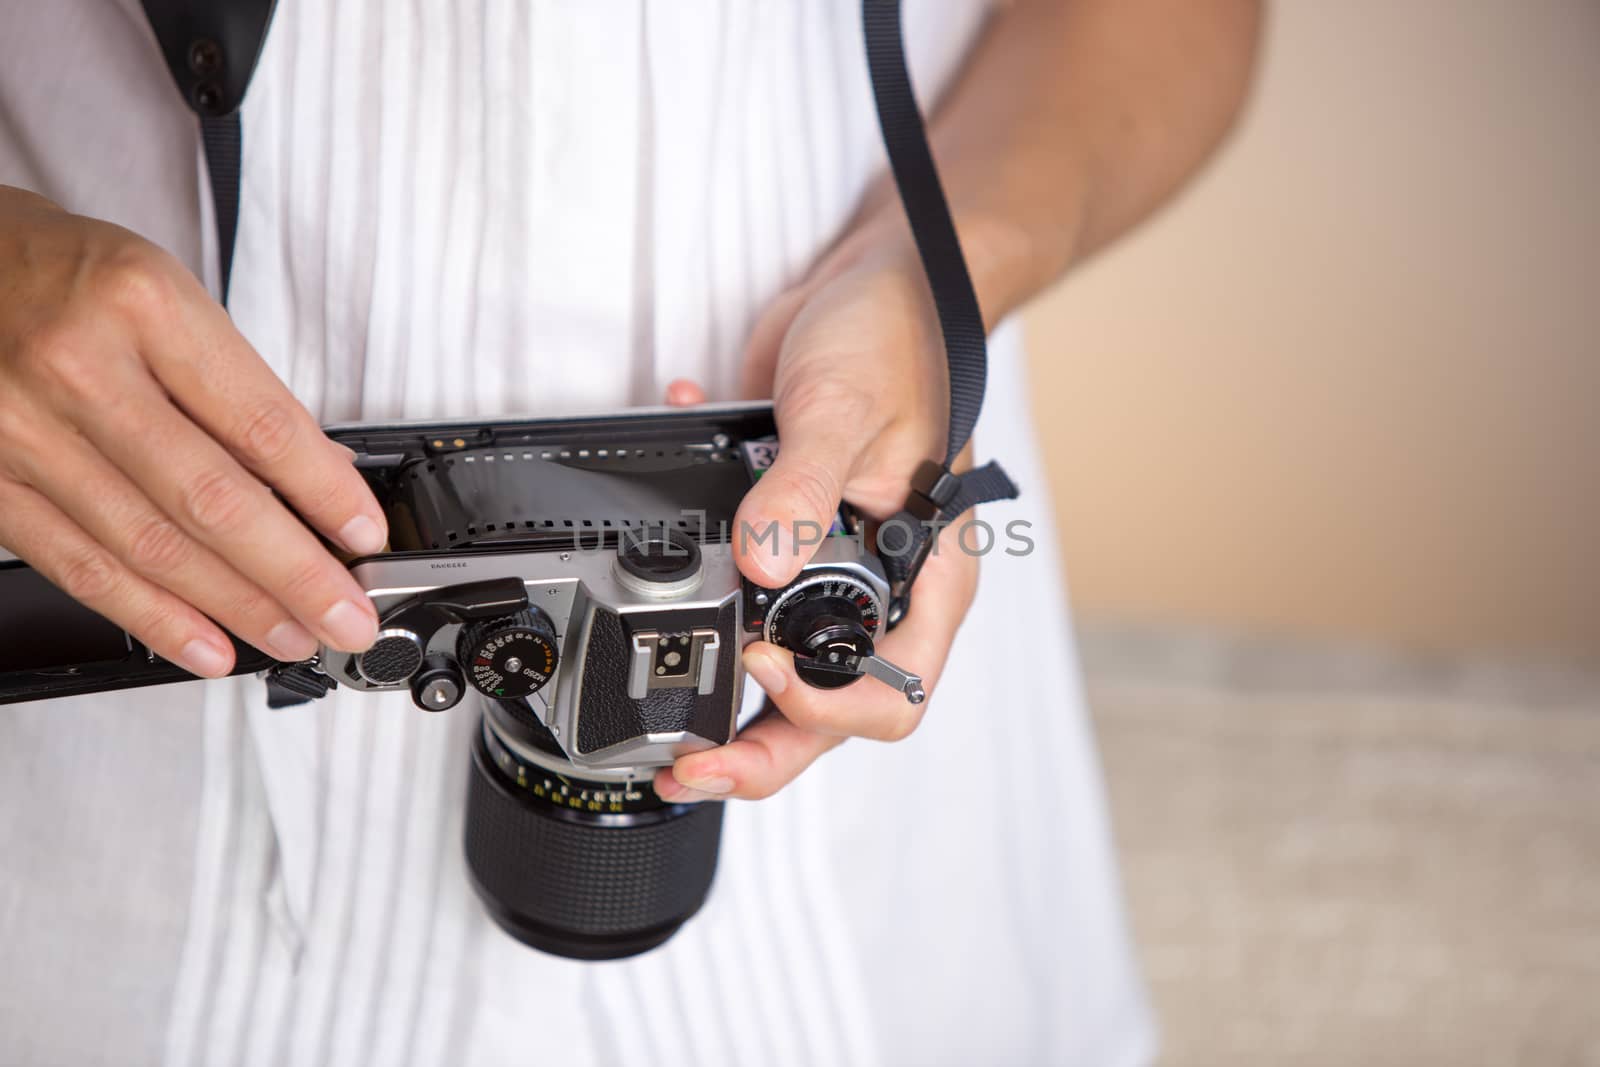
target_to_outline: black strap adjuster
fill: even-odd
[[[940,532],[975,505],[1019,496],[1018,487],[996,462],[959,474],[930,461],[920,469],[905,508],[879,526],[876,547],[890,582],[891,596],[886,622],[893,628],[909,610],[911,587],[930,554],[934,552]]]

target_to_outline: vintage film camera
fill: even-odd
[[[804,679],[822,687],[846,686],[869,672],[920,702],[920,681],[874,655],[891,596],[883,565],[864,545],[855,516],[844,512],[797,579],[780,590],[754,586],[734,567],[734,539],[744,535],[755,552],[776,548],[764,531],[734,527],[735,510],[777,450],[770,406],[639,412],[596,418],[331,428],[328,436],[346,446],[390,518],[390,549],[349,563],[380,614],[379,638],[357,656],[328,649],[306,663],[276,664],[242,647],[239,671],[263,671],[273,703],[283,706],[321,697],[334,687],[407,693],[424,711],[447,711],[469,695],[482,696],[483,716],[473,750],[465,833],[468,867],[487,908],[506,931],[536,947],[582,959],[629,955],[661,943],[700,907],[714,874],[723,805],[667,805],[649,787],[655,771],[685,753],[726,743],[736,731],[742,691],[741,648],[758,636],[794,651]],[[189,677],[15,563],[0,570],[0,703],[155,684]]]

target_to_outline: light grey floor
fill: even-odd
[[[1137,936],[1163,1025],[1166,1067],[1252,1067],[1256,1065],[1600,1066],[1600,679],[1564,669],[1403,659],[1376,653],[1190,634],[1092,630],[1084,635],[1084,655]]]

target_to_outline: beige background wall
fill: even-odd
[[[1037,303],[1028,322],[1074,601],[1085,620],[1199,623],[1377,639],[1424,647],[1600,653],[1600,85],[1600,4],[1578,0],[1279,1],[1275,4],[1256,101],[1231,147],[1179,204]]]

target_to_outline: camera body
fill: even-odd
[[[727,743],[737,731],[743,686],[740,651],[758,637],[792,650],[802,680],[832,689],[871,674],[920,701],[920,681],[876,656],[874,642],[886,625],[890,591],[883,564],[867,549],[858,517],[843,509],[795,580],[778,590],[749,583],[735,566],[735,545],[758,552],[805,540],[803,532],[735,528],[738,504],[776,456],[775,426],[770,405],[707,406],[684,410],[648,410],[585,418],[336,426],[326,433],[347,448],[389,518],[389,549],[348,563],[380,616],[378,640],[359,655],[324,648],[310,661],[279,664],[240,644],[236,673],[261,672],[274,707],[305,703],[341,686],[355,690],[408,692],[419,709],[440,713],[473,696],[483,715],[473,749],[465,832],[468,868],[486,908],[502,927],[531,946],[577,958],[615,958],[659,945],[702,905],[715,870],[723,806],[668,804],[650,788],[656,770],[684,754]],[[0,564],[0,703],[160,684],[190,678],[17,563]]]
[[[773,532],[734,528],[738,503],[777,453],[770,407],[746,406],[509,423],[333,427],[328,435],[356,451],[358,465],[389,514],[391,550],[352,562],[351,569],[378,609],[381,636],[371,649],[356,656],[324,648],[313,667],[331,683],[368,691],[407,689],[423,710],[444,710],[472,689],[498,704],[525,702],[577,770],[613,772],[664,766],[685,753],[725,743],[733,736],[742,693],[739,653],[752,639],[765,637],[803,652],[800,632],[772,626],[822,591],[847,592],[867,640],[878,635],[889,591],[881,563],[865,549],[854,516],[841,516],[796,580],[783,589],[757,588],[741,577],[733,555],[740,536],[750,551],[777,548]]]

